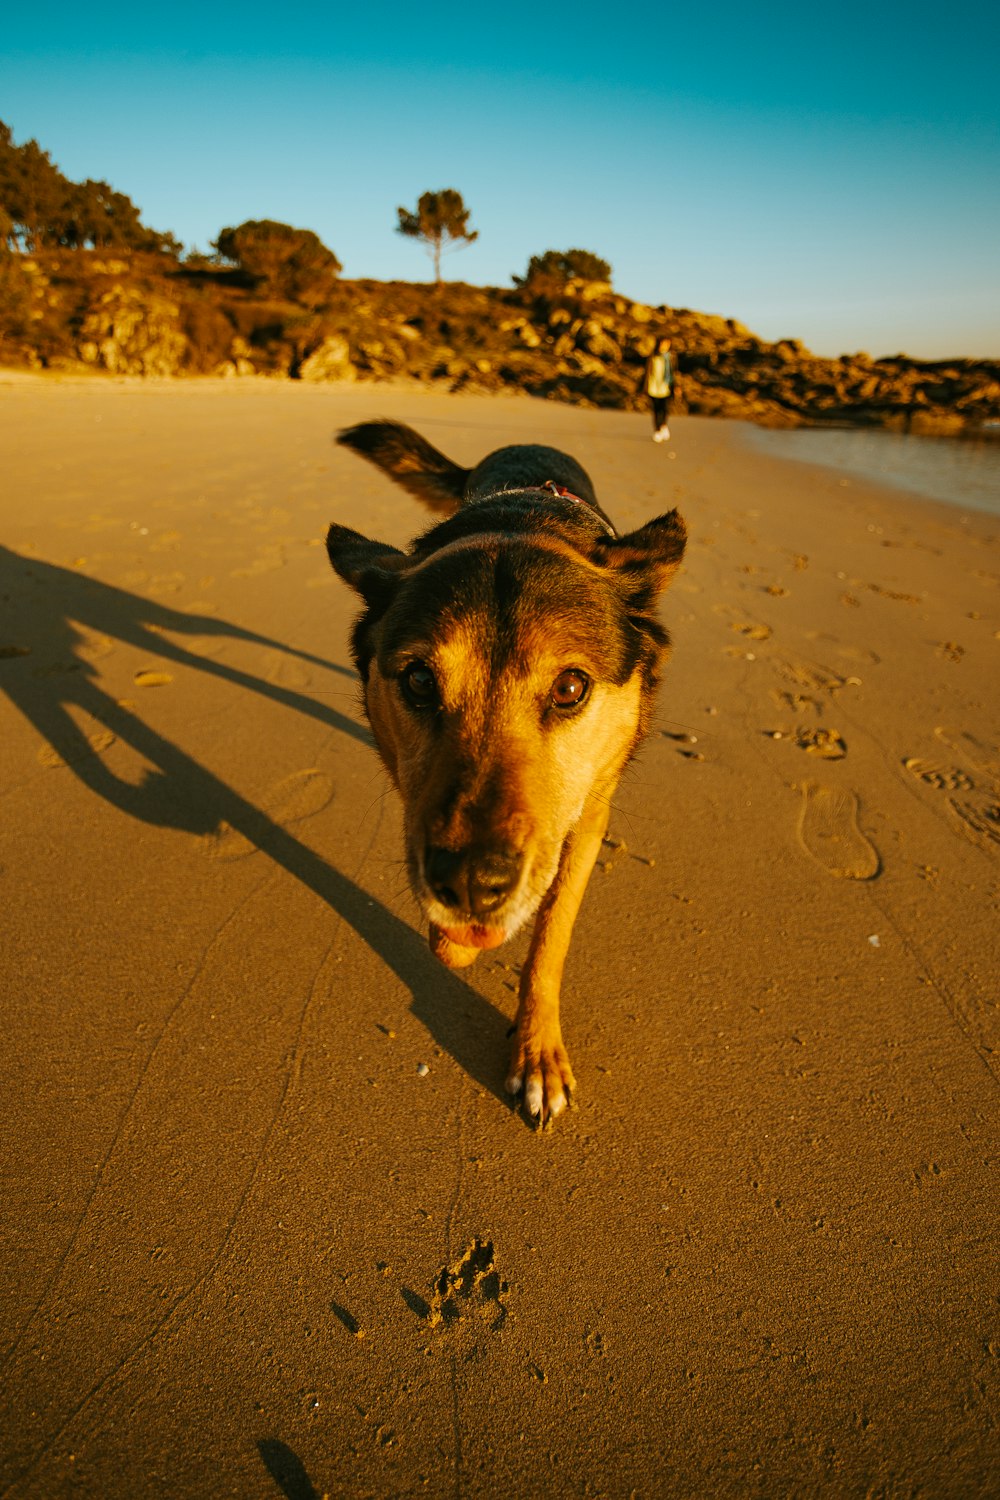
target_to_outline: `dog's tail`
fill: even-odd
[[[455,464],[411,428],[398,422],[385,420],[358,424],[339,432],[336,443],[351,449],[377,466],[412,495],[434,511],[452,513],[461,505],[470,471]]]

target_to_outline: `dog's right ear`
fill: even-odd
[[[360,594],[370,608],[380,608],[385,606],[396,586],[400,572],[408,560],[405,554],[386,544],[371,540],[350,528],[333,523],[327,531],[326,545],[331,564],[338,575]]]

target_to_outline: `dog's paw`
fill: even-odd
[[[518,1036],[514,1044],[506,1086],[509,1094],[523,1097],[524,1109],[529,1118],[540,1127],[549,1124],[571,1104],[576,1084],[558,1028],[554,1034],[543,1039],[537,1036]]]

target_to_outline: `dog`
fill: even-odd
[[[501,447],[469,470],[455,464],[412,429],[396,422],[374,420],[341,431],[337,443],[367,459],[428,507],[445,515],[403,551],[335,523],[325,539],[332,568],[364,601],[350,641],[369,721],[380,755],[403,801],[407,874],[427,921],[431,950],[449,968],[462,968],[536,918],[521,979],[514,1041],[505,1084],[537,1126],[548,1124],[568,1105],[576,1085],[562,1037],[559,1009],[561,978],[577,913],[607,829],[610,801],[624,768],[646,733],[670,637],[656,616],[657,600],[681,564],[687,533],[676,509],[620,536],[601,507],[586,471],[570,455],[542,445]]]

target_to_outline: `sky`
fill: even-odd
[[[432,268],[420,244],[395,232],[398,206],[413,208],[422,191],[450,187],[461,191],[479,239],[444,259],[445,278],[504,287],[543,251],[584,248],[611,262],[615,288],[632,299],[732,317],[765,339],[797,338],[818,354],[1000,357],[1000,7],[975,0],[956,10],[922,0],[844,0],[837,6],[719,0],[700,6],[563,4],[380,3],[213,6],[178,0],[168,8],[53,3],[7,14],[0,35],[0,113],[18,143],[34,137],[68,177],[105,179],[140,205],[145,222],[205,252],[223,227],[265,217],[315,230],[352,278],[427,280]]]

